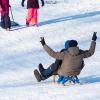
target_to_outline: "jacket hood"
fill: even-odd
[[[79,53],[79,48],[77,47],[72,47],[68,48],[68,53],[72,56],[77,56]]]

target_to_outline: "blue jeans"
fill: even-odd
[[[44,70],[42,74],[43,74],[43,76],[47,78],[51,76],[52,76],[53,72],[55,72],[57,70],[58,66],[57,67],[55,63],[52,63],[48,68]]]

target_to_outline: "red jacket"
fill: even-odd
[[[0,0],[0,5],[2,9],[1,13],[2,17],[5,13],[9,13],[9,0]]]

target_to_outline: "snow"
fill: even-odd
[[[0,28],[0,100],[55,100],[60,100],[58,99],[65,100],[100,100],[100,66],[99,68],[100,62],[100,0],[54,0],[58,2],[55,4],[45,4],[45,6],[40,8],[39,11],[39,27],[35,27],[31,26],[29,27],[16,30],[12,29],[12,31],[8,32]],[[97,37],[98,35],[96,50],[95,49],[95,54],[91,57],[87,59],[85,59],[85,66],[80,75],[79,74],[79,79],[83,82],[87,82],[82,85],[75,85],[62,87],[53,85],[52,83],[52,79],[50,78],[42,82],[38,83],[35,78],[33,74],[33,70],[37,68],[38,64],[41,62],[44,66],[46,68],[53,62],[56,60],[52,58],[45,52],[40,43],[40,37],[45,37],[46,43],[52,48],[56,51],[60,51],[64,46],[64,42],[69,39],[75,39],[78,41],[80,49],[86,50],[89,48],[91,41],[92,36],[94,31],[98,32]],[[20,25],[24,26],[25,24],[25,20],[27,12],[27,10],[25,6],[23,9],[20,4],[22,0],[10,0],[15,21],[19,23]],[[25,1],[25,5],[26,7],[26,2]]]

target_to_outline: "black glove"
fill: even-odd
[[[44,5],[44,0],[41,0],[42,4],[41,6],[43,7]]]
[[[43,47],[45,44],[46,44],[44,38],[45,37],[41,37],[41,41],[40,41]]]
[[[24,2],[22,0],[21,5],[23,8],[24,6]]]
[[[11,5],[8,6],[11,7]]]
[[[44,5],[44,1],[42,4],[42,8]]]
[[[96,32],[95,31],[92,37],[92,40],[96,41],[97,37],[96,34],[98,33]]]

